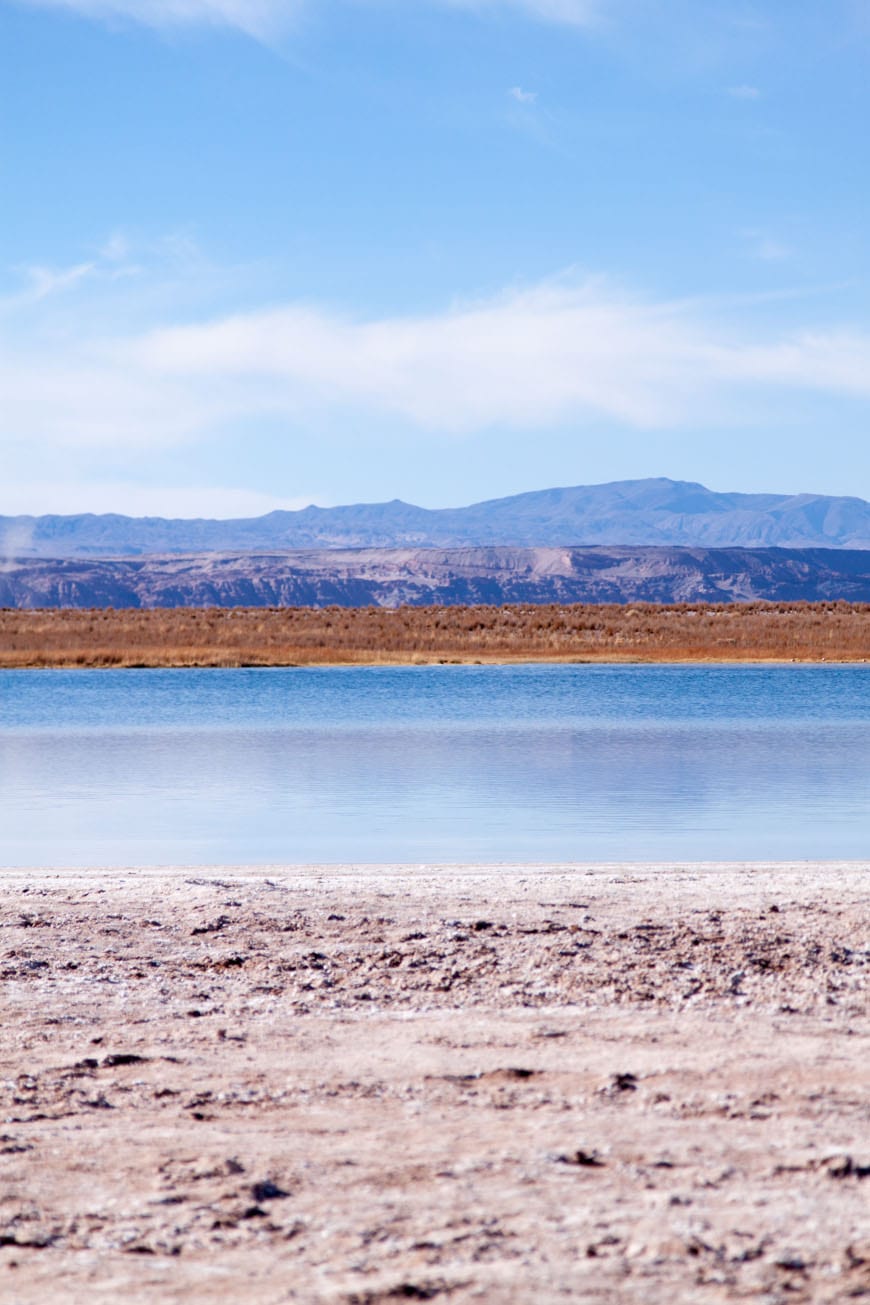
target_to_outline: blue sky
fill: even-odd
[[[703,481],[715,488],[870,494],[870,0],[164,0],[0,0],[0,512],[111,510],[168,515],[250,515],[278,506],[402,498],[434,507],[538,488],[655,475]]]

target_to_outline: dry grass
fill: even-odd
[[[870,604],[838,603],[757,603],[725,605],[508,605],[500,607],[352,608],[92,610],[0,610],[0,667],[268,666],[326,664],[546,661],[739,661],[748,660],[859,661],[870,659]]]

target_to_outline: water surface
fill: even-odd
[[[214,864],[322,861],[514,861],[861,858],[870,852],[870,668],[860,666],[514,666],[310,669],[0,672],[0,865]]]

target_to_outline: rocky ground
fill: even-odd
[[[413,1300],[701,1305],[732,1301],[837,1302],[870,1297],[870,1041],[867,1018],[869,866],[800,866],[310,869],[3,873],[0,987],[0,1298],[5,1302],[334,1302],[357,1305]]]

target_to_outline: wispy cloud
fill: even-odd
[[[124,233],[117,231],[111,234],[101,247],[99,251],[100,258],[111,264],[122,264],[131,257],[131,243],[129,239]]]
[[[754,229],[746,229],[741,234],[745,242],[749,256],[764,262],[782,262],[792,257],[794,252],[790,245],[762,230]]]
[[[755,254],[760,260],[773,262],[786,260],[792,256],[792,249],[786,244],[768,237],[760,238],[755,247]]]
[[[591,426],[603,419],[642,431],[696,425],[715,411],[723,421],[734,401],[814,390],[870,399],[870,333],[829,329],[776,335],[726,327],[709,305],[652,302],[620,292],[604,280],[546,283],[478,301],[460,303],[436,314],[361,319],[313,305],[295,304],[145,330],[88,331],[68,314],[40,335],[22,333],[6,314],[5,341],[0,338],[0,438],[44,446],[157,448],[277,421],[313,429],[339,412],[348,420],[375,413],[407,428],[460,436],[498,427],[534,433],[568,421]]]
[[[437,0],[453,7],[488,12],[512,10],[539,21],[579,27],[589,27],[601,21],[606,4],[612,4],[612,0]]]
[[[517,102],[524,105],[531,105],[535,103],[538,97],[537,92],[528,91],[519,86],[515,86],[510,89],[508,93],[511,98]]]
[[[750,102],[759,100],[761,97],[761,92],[759,88],[755,86],[746,84],[740,84],[729,87],[727,93],[733,99]]]
[[[313,7],[315,0],[16,0],[20,4],[36,8],[62,10],[92,19],[110,22],[129,21],[153,27],[205,26],[234,28],[258,39],[271,39],[287,29],[305,9]],[[538,21],[580,27],[592,25],[600,19],[603,0],[430,0],[433,4],[482,12],[512,11]]]
[[[25,287],[15,298],[37,302],[59,293],[75,288],[81,281],[94,275],[96,271],[96,265],[92,261],[58,269],[40,265],[27,266],[18,269],[25,281]]]
[[[34,8],[62,10],[88,18],[107,22],[130,21],[155,28],[199,25],[234,28],[258,39],[265,39],[275,35],[297,16],[306,0],[17,0]]]
[[[27,305],[34,305],[63,296],[69,296],[87,283],[94,285],[115,283],[139,275],[144,269],[134,256],[133,246],[126,236],[119,232],[110,236],[89,260],[62,267],[54,267],[42,264],[18,266],[12,270],[20,284],[11,294],[0,294],[0,314],[8,313]],[[170,240],[164,240],[149,249],[138,251],[152,257],[156,254],[163,259],[174,254],[175,247]]]

